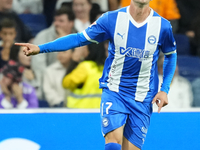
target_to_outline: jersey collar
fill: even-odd
[[[132,23],[132,24],[138,28],[139,28],[146,24],[150,19],[153,15],[154,13],[153,9],[151,9],[151,11],[149,15],[143,22],[139,23],[136,22],[132,17],[129,10],[130,8],[130,6],[128,6],[127,9],[127,13],[129,17],[129,19]]]

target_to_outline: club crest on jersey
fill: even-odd
[[[109,120],[107,118],[103,118],[102,123],[104,127],[107,127],[109,124]]]
[[[156,43],[156,37],[152,35],[148,37],[148,40],[149,44],[153,44],[152,45]]]
[[[138,49],[140,48],[136,48],[128,47],[126,50],[124,47],[120,47],[120,54],[124,55],[128,57],[132,57],[137,58],[140,60],[138,61],[142,61],[148,58],[149,58],[150,52],[151,51],[144,50]]]

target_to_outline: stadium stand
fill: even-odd
[[[177,45],[177,54],[180,55],[190,55],[190,46],[189,39],[186,35],[182,34],[174,34],[174,37],[176,41]]]
[[[188,79],[191,82],[198,77],[200,77],[200,58],[196,56],[183,56],[185,55],[181,56],[179,55],[177,59],[178,64],[179,68],[179,74],[184,77]]]
[[[29,26],[30,31],[31,31],[33,36],[35,37],[36,34],[40,31],[46,28],[47,26],[46,19],[44,15],[42,14],[20,14],[19,16],[20,18],[24,23],[28,28]]]

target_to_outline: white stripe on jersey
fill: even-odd
[[[87,34],[85,30],[84,29],[83,34],[87,40],[93,43],[94,43],[98,44],[99,42],[95,40],[92,40]]]
[[[119,88],[120,80],[122,73],[123,67],[124,65],[125,55],[121,55],[120,52],[120,46],[125,47],[127,46],[127,42],[129,26],[129,20],[128,16],[126,12],[119,12],[117,18],[115,30],[114,36],[115,50],[115,56],[113,61],[111,67],[108,78],[108,88],[112,91],[119,92]]]
[[[147,25],[146,37],[145,44],[145,50],[151,51],[150,52],[150,59],[149,57],[146,61],[142,61],[142,62],[139,74],[136,90],[135,96],[135,100],[143,102],[145,98],[146,97],[149,90],[149,87],[151,72],[153,57],[153,55],[157,48],[157,44],[159,39],[161,27],[161,18],[159,17],[152,17],[149,21]],[[153,36],[156,40],[156,41],[153,45],[150,41],[149,43],[149,37]]]
[[[177,52],[175,51],[177,50],[167,53],[164,53],[164,55],[169,55]]]

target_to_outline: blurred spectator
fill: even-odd
[[[92,3],[96,3],[100,6],[100,10],[104,12],[107,11],[108,11],[108,0],[92,0]]]
[[[92,4],[91,0],[73,0],[73,10],[75,14],[76,19],[75,20],[75,28],[78,32],[82,32],[84,30],[88,27],[89,27],[91,23],[90,20],[90,12],[92,8]]]
[[[49,42],[58,38],[69,34],[76,31],[73,30],[74,24],[74,20],[75,18],[73,12],[69,9],[65,7],[63,7],[56,11],[53,24],[48,28],[44,30],[43,30],[39,33],[36,36],[33,42],[33,43],[38,45],[41,44],[48,42]],[[33,70],[34,70],[36,77],[40,84],[39,87],[41,91],[40,93],[42,93],[42,82],[43,72],[46,68],[48,66],[55,62],[57,59],[57,53],[50,53],[48,54],[42,54],[32,57],[31,65]],[[43,99],[43,95],[41,95],[40,94],[39,99]]]
[[[108,11],[108,1],[106,0],[91,0],[92,3],[95,3],[99,5],[101,9],[101,11],[105,11],[103,12]],[[64,4],[62,3],[68,4],[66,3],[70,4],[73,0],[58,0],[56,4],[56,9],[58,9]]]
[[[62,7],[62,8],[56,11],[53,24],[52,25],[52,26],[44,30],[39,33],[38,34],[35,38],[33,42],[33,43],[38,45],[44,43],[49,42],[58,38],[69,34],[73,32],[75,32],[75,30],[73,30],[74,20],[75,18],[73,12],[69,9],[65,7]],[[42,65],[46,65],[42,68],[44,68],[57,60],[57,55],[58,54],[54,53],[50,55],[43,55],[42,59],[44,62],[40,64]],[[36,58],[37,56],[33,57]],[[41,53],[40,57],[42,55]],[[37,63],[39,61],[38,59]]]
[[[20,19],[17,14],[12,11],[11,12],[13,0],[0,0],[0,20],[1,22],[4,18],[8,18],[16,22],[16,28],[17,32],[16,41],[21,41],[28,42],[32,37],[31,33],[28,29],[23,23]]]
[[[176,0],[180,11],[181,17],[179,24],[180,28],[179,26],[179,32],[183,34],[184,34],[191,30],[191,26],[192,27],[195,20],[195,19],[199,17],[200,5],[200,1],[198,0]],[[191,34],[190,32],[189,34]]]
[[[12,7],[13,11],[14,11],[18,14],[28,13],[35,14],[41,14],[43,11],[43,4],[42,0],[13,0],[13,5]]]
[[[200,16],[197,16],[195,19],[194,17],[191,23],[191,25],[189,29],[186,33],[186,34],[190,39],[190,46],[191,54],[196,56],[200,56]],[[200,10],[199,13],[200,15]]]
[[[54,107],[62,107],[63,105],[64,99],[66,98],[67,94],[67,90],[65,90],[62,86],[62,80],[65,74],[67,69],[69,66],[72,55],[72,50],[67,50],[69,51],[59,52],[57,56],[58,60],[54,63],[52,65],[48,66],[44,73],[43,91],[44,91],[45,98],[49,105],[49,106]]]
[[[38,96],[41,95],[40,90],[38,90],[39,83],[38,82],[36,79],[34,72],[31,68],[31,58],[32,58],[31,56],[27,57],[25,54],[24,56],[23,47],[15,46],[15,45],[11,48],[10,55],[10,60],[13,60],[20,63],[20,64],[24,66],[23,76],[22,77],[22,81],[29,84],[35,88],[36,90],[36,92]]]
[[[72,6],[72,1],[74,0],[58,0],[56,3],[56,10],[60,9],[62,6]]]
[[[165,110],[172,108],[188,108],[192,107],[193,97],[192,88],[190,83],[186,78],[182,77],[178,74],[178,66],[177,64],[174,76],[172,80],[172,82],[170,86],[170,90],[168,96],[169,103],[167,106],[162,109]],[[159,58],[158,63],[159,82],[160,88],[162,83],[163,77],[163,65],[164,57],[162,54]],[[156,107],[158,106],[154,105],[154,110]]]
[[[37,96],[36,96],[34,88],[28,84],[21,82],[22,74],[24,68],[16,62],[11,60],[10,60],[6,66],[5,65],[2,72],[3,76],[3,77],[0,82],[0,108],[6,108],[4,109],[15,108],[21,109],[26,108],[36,108],[38,107],[38,103]]]
[[[131,0],[116,0],[116,1],[120,2],[121,7],[126,7],[126,6],[130,5]]]
[[[98,5],[100,4],[94,3],[92,4],[92,8],[90,12],[90,22],[92,23],[96,21],[103,13],[101,10],[100,6]]]
[[[171,24],[173,28],[173,32],[176,33],[179,27],[179,23],[178,25],[179,20],[181,17],[179,10],[177,6],[176,0],[154,0],[150,2],[150,7],[160,15],[170,21]]]
[[[106,56],[105,48],[103,43],[99,43],[101,44],[94,44],[88,45],[88,55],[84,61],[78,64],[78,66],[63,78],[63,82],[62,83],[63,87],[70,90],[71,92],[69,96],[67,98],[67,102],[66,106],[69,108],[99,108],[100,106],[101,95],[102,91],[99,87],[98,79],[102,76],[103,67]]]
[[[58,1],[61,1],[59,0],[43,0],[43,14],[45,15],[48,28],[52,23],[54,18],[55,9],[55,6]]]
[[[103,12],[101,8],[102,8],[102,3],[105,8],[105,1],[107,5],[107,0],[92,0],[92,7],[90,11],[90,18],[89,16],[90,20],[90,23],[94,23],[92,22],[96,21],[97,16]],[[72,6],[72,1],[74,0],[59,0],[58,2],[57,0],[56,9],[58,9],[63,6],[65,6],[71,8]]]
[[[194,99],[193,106],[196,107],[200,107],[200,78],[195,79],[192,83],[192,87]]]
[[[109,6],[109,10],[112,11],[117,9],[120,7],[120,3],[121,1],[121,6],[124,7],[125,7],[129,5],[130,5],[130,1],[128,0],[108,0]]]
[[[175,0],[154,0],[150,2],[150,7],[160,15],[170,21],[173,28],[173,32],[176,33],[179,27],[178,22],[181,17],[180,13],[179,12],[179,8],[178,10],[177,4]],[[121,0],[121,6],[124,7],[130,5],[131,0]],[[114,0],[116,1],[118,0]]]
[[[2,40],[0,44],[0,69],[6,64],[9,59],[10,52],[11,48],[13,45],[15,40],[16,34],[16,26],[15,22],[9,19],[6,18],[2,20],[0,24],[0,36]]]
[[[74,49],[71,60],[70,61],[69,65],[67,69],[66,74],[67,75],[73,71],[78,65],[80,62],[84,61],[86,57],[87,57],[89,52],[88,51],[88,47],[86,46],[81,46],[83,47],[78,47]]]

